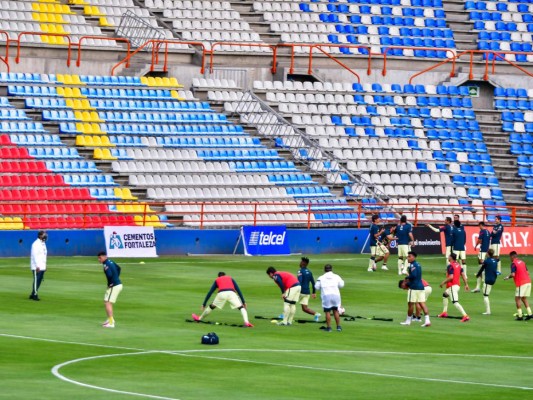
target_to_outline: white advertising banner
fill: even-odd
[[[104,226],[104,239],[105,239],[107,255],[111,257],[157,257],[155,236],[153,227],[131,226]]]

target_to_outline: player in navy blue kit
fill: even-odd
[[[501,223],[501,216],[496,216],[495,219],[496,224],[493,227],[493,229],[490,235],[491,239],[491,243],[490,247],[494,252],[494,257],[498,262],[498,275],[502,274],[501,273],[501,263],[500,258],[501,242],[501,238],[504,231],[504,227]]]
[[[478,260],[478,264],[483,264],[485,260],[487,252],[490,246],[490,232],[487,230],[484,222],[480,222],[479,225],[480,230],[475,248],[479,247]],[[476,293],[480,292],[481,285],[484,276],[483,273],[477,277],[476,286],[472,293]]]
[[[452,243],[453,253],[456,254],[457,260],[461,260],[461,263],[466,276],[467,271],[466,260],[466,233],[464,227],[459,220],[455,220],[454,225],[452,231]]]
[[[298,280],[301,286],[301,291],[299,301],[304,312],[314,316],[314,320],[318,323],[321,314],[312,310],[308,306],[310,296],[315,300],[316,296],[315,281],[312,272],[308,269],[309,259],[306,257],[302,257],[297,275]]]
[[[120,266],[108,258],[106,252],[101,252],[97,254],[99,262],[103,264],[103,270],[107,279],[107,289],[104,298],[105,308],[108,319],[101,325],[106,328],[115,328],[115,322],[113,314],[113,305],[116,301],[123,287],[119,276],[121,271]]]
[[[410,251],[407,256],[409,264],[408,271],[408,275],[406,279],[407,286],[409,287],[408,292],[408,309],[406,321],[400,323],[403,325],[410,325],[412,320],[415,306],[418,303],[422,309],[425,315],[425,321],[422,327],[429,327],[431,324],[428,309],[426,305],[426,302],[424,286],[422,279],[422,269],[420,265],[416,260],[417,254],[414,252]]]
[[[494,252],[492,249],[488,249],[487,256],[482,265],[476,276],[479,280],[482,276],[484,277],[483,294],[483,298],[486,310],[482,315],[490,315],[491,313],[489,297],[492,287],[495,283],[497,278],[497,261],[494,257]]]
[[[444,225],[438,228],[434,227],[430,224],[427,224],[428,227],[435,232],[443,232],[445,240],[445,265],[448,265],[448,258],[452,251],[453,240],[452,231],[453,230],[452,219],[451,217],[446,217]]]
[[[400,219],[400,224],[397,225],[395,231],[395,236],[397,241],[398,253],[398,274],[402,275],[407,273],[407,260],[408,252],[411,251],[411,247],[414,243],[414,239],[412,231],[412,225],[407,222],[407,218],[404,214]]]
[[[376,271],[376,260],[378,248],[378,241],[380,236],[383,232],[383,227],[379,225],[380,221],[379,216],[376,214],[372,216],[372,223],[369,229],[369,234],[370,256],[368,270],[370,272]]]

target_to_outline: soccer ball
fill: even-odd
[[[341,306],[339,306],[338,309],[339,315],[344,315],[345,313],[345,308]]]

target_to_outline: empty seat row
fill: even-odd
[[[287,198],[286,188],[280,187],[241,187],[229,188],[221,187],[208,187],[170,188],[148,188],[147,193],[148,198],[162,200],[170,200],[177,199],[181,200],[190,199],[202,200],[209,199],[255,199],[259,200],[264,199],[278,199]]]
[[[197,151],[197,157],[202,158],[206,160],[265,160],[282,159],[279,155],[276,150],[267,149],[263,150],[201,150]]]
[[[31,157],[38,158],[81,158],[76,148],[60,147],[32,147],[28,149],[28,153]]]
[[[494,176],[487,177],[485,176],[479,176],[465,175],[467,176],[459,175],[453,175],[452,182],[456,185],[472,186],[487,187],[487,186],[498,187],[499,185],[498,179]]]
[[[63,175],[64,183],[71,186],[94,186],[92,185],[101,186],[118,186],[118,184],[114,182],[112,175],[103,175],[75,174],[70,175]]]
[[[163,174],[161,175],[130,175],[129,180],[129,184],[136,186],[224,186],[228,185],[235,186],[246,186],[250,185],[257,186],[270,185],[269,179],[266,175],[254,174],[177,174],[171,175]]]
[[[25,159],[30,158],[27,148],[21,147],[0,147],[0,159]],[[12,144],[11,141],[8,143],[0,143],[3,146],[7,144],[9,145]]]
[[[0,186],[51,186],[49,187],[58,186],[65,186],[65,182],[61,176],[62,175],[44,174],[23,174],[19,175],[18,174],[14,175],[4,175],[0,176]]]
[[[49,200],[92,200],[94,199],[90,194],[88,189],[84,188],[52,188],[50,189],[6,189],[0,190],[0,200],[11,201],[40,200],[38,201]]]
[[[59,135],[41,134],[10,134],[10,143],[23,146],[32,146],[36,145],[49,146],[63,146],[64,144],[60,139]]]

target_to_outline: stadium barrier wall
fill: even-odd
[[[158,255],[215,254],[232,254],[240,238],[240,229],[233,229],[207,230],[155,230],[156,235]],[[325,253],[360,253],[368,236],[368,229],[287,229],[287,235],[292,253],[318,254]],[[49,238],[47,243],[48,255],[53,256],[92,256],[105,249],[103,230],[48,230]],[[25,230],[21,231],[0,231],[0,257],[29,257],[31,245],[37,236],[37,230]],[[236,254],[243,254],[243,246],[240,240],[236,250]]]

